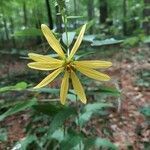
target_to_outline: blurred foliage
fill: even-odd
[[[57,17],[62,11],[67,14],[68,22],[68,28],[72,30],[76,27],[79,26],[85,22],[85,20],[89,20],[88,26],[86,30],[90,31],[92,27],[92,34],[97,35],[100,31],[104,36],[103,41],[94,41],[91,45],[97,45],[101,46],[102,45],[119,43],[122,41],[123,33],[123,22],[126,21],[127,25],[127,35],[130,36],[134,35],[134,36],[125,40],[125,45],[130,44],[128,45],[133,46],[142,40],[137,38],[137,34],[139,37],[143,29],[142,24],[145,18],[143,18],[143,11],[146,6],[144,6],[144,0],[131,0],[127,2],[126,6],[125,5],[123,0],[118,1],[116,0],[111,1],[107,1],[108,12],[108,16],[105,24],[98,23],[99,17],[99,12],[100,6],[102,2],[97,0],[92,2],[93,8],[93,15],[94,19],[90,20],[88,14],[88,0],[81,0],[79,5],[78,1],[70,0],[53,0],[48,2],[50,3],[51,14],[54,26],[54,30],[58,28],[58,20],[61,22],[60,18],[58,19]],[[5,47],[7,48],[11,46],[19,48],[23,46],[24,48],[25,43],[29,43],[28,38],[30,37],[35,45],[41,41],[40,37],[42,32],[39,30],[41,23],[47,23],[49,16],[47,16],[47,11],[45,7],[45,1],[35,0],[32,1],[28,0],[23,1],[19,0],[7,1],[1,0],[0,5],[1,9],[0,14],[0,23],[1,21],[0,28],[0,41],[9,41],[7,47],[1,43],[0,47]],[[124,6],[126,7],[126,13],[126,18],[124,18],[123,11]],[[70,33],[70,40],[75,34]],[[65,44],[65,33],[62,39]],[[57,13],[56,9],[57,5],[59,7],[59,11]],[[24,41],[18,37],[25,37]],[[117,41],[115,41],[115,37],[117,37]],[[46,11],[40,11],[44,9]],[[62,24],[60,28],[63,28]]]
[[[150,88],[150,82],[149,84],[150,76],[150,71],[145,69],[142,70],[137,73],[137,75],[136,84],[140,87]]]

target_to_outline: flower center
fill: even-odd
[[[73,68],[73,61],[69,60],[66,59],[64,63],[65,70],[66,69],[69,73]]]

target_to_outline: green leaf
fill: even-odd
[[[146,43],[150,43],[150,36],[147,36],[143,38],[143,42]]]
[[[4,128],[0,128],[0,141],[5,142],[3,141],[7,141],[7,130]]]
[[[95,142],[96,147],[99,148],[101,147],[106,148],[110,148],[114,150],[117,150],[117,147],[107,139],[105,139],[97,138]]]
[[[51,136],[51,138],[56,140],[60,142],[64,139],[64,130],[62,129],[58,129],[60,130],[56,130]]]
[[[61,150],[70,150],[74,148],[82,142],[82,138],[81,135],[78,134],[74,132],[70,133],[68,133],[65,137],[65,138],[60,144]]]
[[[37,137],[36,139],[36,136],[32,135],[28,135],[28,136],[24,138],[18,142],[16,144],[13,148],[15,150],[26,150],[27,149],[28,145],[35,141],[36,141]]]
[[[130,37],[125,39],[123,43],[124,46],[133,46],[137,45],[140,41],[140,37],[138,36],[134,37]]]
[[[88,150],[92,148],[96,148],[94,149],[101,148],[105,148],[103,149],[107,148],[106,149],[108,148],[112,150],[117,150],[118,148],[111,142],[107,139],[97,138],[89,138],[87,139],[86,139],[84,143],[85,147],[86,150]]]
[[[37,104],[37,100],[36,99],[32,99],[30,100],[24,101],[16,104],[15,106],[11,108],[7,111],[1,115],[0,116],[0,121],[4,120],[5,118],[9,116],[24,110],[30,108],[34,105]]]
[[[141,107],[140,112],[146,116],[146,117],[150,117],[150,107],[147,106],[142,108]]]
[[[23,37],[28,36],[30,37],[41,36],[42,34],[41,30],[36,28],[29,28],[27,29],[23,29],[25,30],[18,31],[14,33],[14,36],[18,37],[23,36]]]
[[[72,116],[78,115],[77,114],[76,109],[73,107],[64,107],[63,109],[56,114],[50,125],[50,129],[48,134],[50,137],[52,133],[61,127],[62,127],[65,121],[66,120],[70,118]]]
[[[94,35],[85,35],[83,39],[85,41],[89,42],[93,42],[93,40],[94,40],[96,36]]]
[[[89,90],[89,94],[100,93],[106,94],[109,95],[107,94],[115,96],[119,96],[121,93],[118,89],[110,87],[107,87],[101,86],[96,89],[94,90]]]
[[[27,88],[28,84],[25,82],[21,82],[17,83],[14,87],[15,90],[25,90]]]
[[[25,90],[27,88],[28,84],[25,82],[23,81],[16,84],[17,85],[9,86],[1,87],[0,89],[0,93],[5,92],[12,91],[16,91]]]
[[[60,90],[55,88],[42,88],[38,89],[30,89],[30,91],[35,91],[40,93],[44,93],[57,94],[61,91]]]
[[[37,104],[39,105],[34,105],[33,108],[34,109],[38,112],[43,113],[47,115],[52,116],[56,114],[63,109],[62,105],[47,104]]]
[[[114,107],[113,106],[111,103],[94,103],[92,104],[87,104],[84,108],[84,112],[80,114],[79,118],[79,122],[82,127],[87,121],[89,121],[94,113],[98,113],[104,108]]]
[[[79,122],[80,126],[82,126],[91,119],[93,113],[91,112],[86,112],[84,113],[79,116]]]
[[[107,45],[118,44],[123,42],[123,40],[117,40],[113,38],[109,38],[111,39],[101,40],[94,40],[92,44],[90,45],[95,46],[100,46]]]
[[[67,43],[69,47],[72,43],[76,33],[74,32],[68,32],[68,44],[67,42],[67,38],[66,33],[65,31],[62,35],[62,39],[63,43],[67,46]]]
[[[0,89],[0,93],[9,91],[13,89],[13,86],[4,86],[6,87],[1,87]]]
[[[69,94],[67,94],[67,99],[69,99],[74,102],[76,101],[76,95],[71,93]]]
[[[85,111],[88,112],[96,112],[101,109],[104,108],[114,107],[113,106],[111,103],[94,103],[92,104],[87,104],[85,107]]]

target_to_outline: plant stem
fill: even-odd
[[[65,27],[66,39],[67,44],[66,42],[67,50],[67,55],[69,56],[70,51],[69,48],[69,41],[68,37],[69,39],[68,35],[67,22],[67,18],[66,14],[62,13],[62,19]]]
[[[77,99],[77,94],[76,97],[76,101],[77,115],[77,122],[79,129],[80,134],[81,133],[81,129],[79,117],[80,115],[80,110]],[[81,141],[79,144],[79,150],[81,150]]]

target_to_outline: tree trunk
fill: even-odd
[[[24,0],[23,3],[23,8],[24,20],[24,26],[27,27],[27,12],[26,5],[26,1]]]
[[[5,17],[3,17],[4,28],[5,30],[6,40],[9,41],[9,34],[7,26],[7,23]]]
[[[53,23],[51,10],[49,0],[45,0],[47,10],[48,20],[49,25],[50,29],[53,29]]]
[[[37,29],[41,28],[41,23],[40,19],[37,19],[35,25]],[[42,41],[41,36],[37,36],[36,39],[36,43],[37,45],[42,43]]]
[[[101,24],[105,23],[108,16],[108,5],[107,0],[100,0],[100,7],[99,8],[100,16],[99,20],[100,24]]]
[[[145,8],[144,6],[143,15],[144,18],[148,18],[150,14],[150,9],[148,6],[147,8],[145,7],[150,5],[150,1],[148,0],[144,0]],[[143,26],[144,30],[147,35],[150,35],[150,21],[148,19],[144,19],[147,20],[143,22]]]
[[[58,5],[55,7],[56,11],[56,24],[57,32],[62,33],[62,19],[60,14],[59,13],[59,6]]]
[[[10,26],[12,37],[12,39],[13,47],[16,48],[16,42],[14,36],[13,37],[14,31],[14,23],[12,17],[10,19]]]
[[[127,13],[127,1],[125,0],[123,0],[123,34],[126,35],[127,35],[127,21],[126,23],[127,19],[126,21]]]
[[[90,20],[94,19],[94,7],[93,0],[88,0],[87,11],[88,9],[88,21],[92,21]],[[89,31],[91,35],[93,32],[93,26],[91,26]]]

